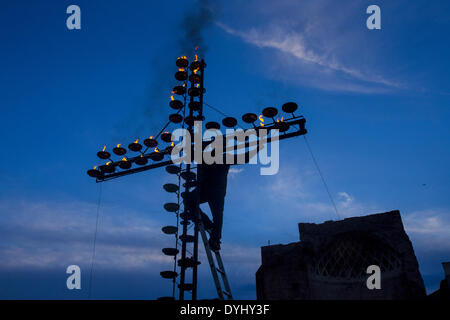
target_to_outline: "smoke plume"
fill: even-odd
[[[183,32],[179,40],[180,49],[183,54],[192,57],[196,53],[204,55],[208,48],[204,36],[204,32],[213,24],[217,17],[218,11],[218,5],[217,1],[209,0],[197,0],[188,13],[184,15],[184,19],[182,20],[180,28]]]

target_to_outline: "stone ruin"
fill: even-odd
[[[257,298],[267,300],[318,300],[331,299],[344,300],[401,299],[421,299],[427,296],[412,244],[404,229],[399,210],[359,217],[353,217],[338,221],[328,221],[320,224],[306,223],[299,223],[300,241],[284,245],[270,245],[261,248],[262,264],[256,274]],[[366,268],[371,265],[378,265],[381,271],[381,289],[368,289],[366,282],[369,276]]]

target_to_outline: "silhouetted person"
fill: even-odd
[[[212,250],[216,251],[220,250],[220,241],[222,236],[223,214],[227,183],[227,177],[230,165],[229,164],[217,164],[198,164],[198,175],[197,179],[198,183],[196,188],[186,196],[185,202],[186,206],[192,213],[196,214],[196,206],[195,206],[198,196],[198,204],[208,203],[212,215],[213,221],[198,207],[204,227],[210,234],[209,244]],[[249,162],[251,157],[256,154],[256,150],[245,152],[245,163]],[[237,156],[235,156],[235,164],[237,161]],[[199,194],[197,194],[197,190],[199,190]],[[225,156],[223,162],[225,163]]]

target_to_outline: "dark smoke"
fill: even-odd
[[[186,2],[186,7],[180,25],[177,29],[179,38],[175,37],[168,37],[168,39],[176,39],[177,43],[160,43],[160,52],[165,54],[160,54],[153,58],[150,64],[152,68],[149,70],[148,89],[142,96],[138,106],[132,106],[124,109],[128,111],[117,124],[114,129],[114,137],[115,141],[130,143],[137,138],[143,139],[151,135],[156,135],[168,119],[168,115],[172,112],[168,105],[171,91],[176,82],[174,78],[174,73],[176,70],[175,61],[178,56],[187,55],[190,61],[196,53],[203,58],[208,46],[204,37],[204,32],[213,25],[217,18],[218,8],[218,3],[214,0],[197,0],[192,2]]]
[[[195,3],[184,17],[180,27],[183,32],[179,40],[180,49],[182,54],[191,57],[196,53],[204,55],[208,48],[204,36],[203,32],[212,25],[217,18],[218,10],[218,5],[217,1],[209,0],[197,0]]]

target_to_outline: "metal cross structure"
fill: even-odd
[[[170,271],[163,271],[159,274],[164,278],[172,280],[173,290],[173,298],[175,298],[175,288],[178,278],[179,300],[185,300],[185,292],[191,292],[192,301],[197,299],[197,285],[198,251],[199,230],[205,241],[203,225],[199,216],[198,210],[192,212],[183,205],[184,210],[180,210],[182,202],[179,197],[183,198],[195,187],[201,187],[198,177],[198,168],[189,163],[178,163],[169,158],[174,147],[173,135],[166,130],[170,124],[176,124],[184,128],[193,136],[194,132],[194,122],[198,121],[202,123],[205,119],[203,113],[205,88],[204,87],[204,78],[206,63],[195,55],[195,59],[190,64],[186,56],[178,58],[176,62],[178,70],[175,74],[175,79],[179,82],[173,89],[169,106],[177,112],[170,115],[167,123],[156,136],[151,136],[143,141],[143,145],[137,140],[128,145],[129,151],[134,152],[134,156],[126,157],[128,150],[119,144],[112,149],[113,154],[123,158],[115,161],[111,158],[111,154],[105,147],[97,153],[98,157],[107,162],[87,171],[89,176],[95,178],[97,182],[103,182],[116,178],[157,168],[164,167],[168,173],[178,177],[178,184],[167,184],[163,186],[166,191],[177,195],[177,202],[173,202],[164,204],[165,210],[175,213],[177,222],[176,226],[166,226],[162,228],[163,233],[175,236],[175,248],[163,248],[162,252],[166,255],[174,257],[174,268]],[[265,108],[259,117],[253,113],[247,113],[242,116],[242,120],[255,130],[257,142],[261,142],[260,131],[264,128],[268,133],[272,130],[277,130],[276,140],[281,140],[306,134],[305,123],[305,118],[294,114],[298,107],[295,102],[286,102],[281,109],[291,117],[275,119],[278,113],[278,109],[271,107]],[[230,152],[234,153],[241,149],[249,149],[256,144],[247,139],[243,143],[235,142],[231,147],[225,146],[223,155]],[[228,128],[236,128],[238,121],[232,117],[225,117],[221,123]],[[200,147],[204,149],[215,140],[201,140],[201,146],[197,146],[193,138],[190,148]],[[204,128],[220,130],[220,124],[216,122],[207,122]],[[215,252],[220,267],[217,271],[225,273],[219,252]],[[266,135],[263,142],[269,143],[273,141],[274,137]],[[211,265],[212,274],[217,287],[217,274]],[[164,149],[159,147],[158,139],[168,144]],[[187,270],[191,270],[191,283],[187,279]],[[189,234],[190,226],[192,222],[194,230],[193,234]],[[265,123],[264,118],[272,119],[272,123]],[[219,298],[224,299],[218,289]],[[181,255],[178,249],[181,241]],[[204,241],[207,253],[209,248]],[[228,282],[225,277],[226,286],[228,288]],[[180,192],[182,186],[185,192]],[[197,207],[200,201],[197,197]],[[191,244],[192,250],[187,249]],[[180,98],[175,99],[175,95]]]

